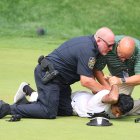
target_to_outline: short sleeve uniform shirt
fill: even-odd
[[[99,53],[96,42],[94,38],[94,36],[83,36],[75,38],[74,38],[70,40],[63,43],[60,47],[55,50],[50,54],[47,57],[53,64],[55,68],[56,69],[60,72],[61,76],[70,84],[80,80],[80,75],[91,77],[93,76],[93,71],[94,65],[96,61],[96,57]]]

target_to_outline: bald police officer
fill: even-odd
[[[35,78],[38,94],[39,92],[38,100],[30,104],[19,105],[15,104],[10,106],[5,109],[7,109],[6,113],[0,113],[0,119],[9,113],[13,115],[18,114],[22,116],[22,117],[45,118],[51,119],[56,118],[57,115],[68,116],[72,115],[71,98],[71,89],[70,85],[80,80],[82,86],[86,87],[94,93],[104,89],[104,87],[94,80],[93,74],[93,70],[97,55],[99,54],[105,55],[111,50],[113,45],[114,45],[115,39],[114,33],[110,29],[106,27],[101,27],[103,28],[98,29],[95,35],[78,37],[65,42],[47,56],[39,60],[39,63],[35,69]],[[5,103],[1,101],[0,105],[2,110],[4,110]]]

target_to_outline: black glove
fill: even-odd
[[[10,120],[7,121],[12,122],[20,121],[22,117],[20,116],[22,115],[15,114],[17,115],[13,115],[10,119]]]

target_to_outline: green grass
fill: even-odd
[[[35,140],[45,140],[43,139],[52,140],[58,140],[65,139],[70,140],[74,139],[79,140],[91,139],[106,140],[119,140],[117,139],[123,140],[125,139],[130,140],[134,139],[139,139],[139,133],[140,125],[133,122],[136,117],[127,117],[123,119],[115,120],[110,120],[113,124],[113,126],[107,127],[92,127],[85,125],[89,120],[88,118],[72,117],[59,117],[55,120],[39,119],[23,119],[19,122],[6,122],[11,116],[7,116],[0,120],[0,138],[4,140],[10,139],[11,140],[19,139],[22,140],[28,139]],[[22,81],[26,81],[30,83],[32,87],[36,88],[34,80],[33,71],[37,63],[37,59],[40,54],[47,54],[54,49],[63,42],[63,40],[55,41],[54,42],[46,40],[46,38],[0,38],[0,62],[1,66],[0,71],[0,98],[7,102],[11,104],[13,103],[13,97],[19,85]],[[74,91],[81,90],[86,89],[81,87],[79,82],[71,86]],[[133,98],[139,98],[140,89],[138,85],[133,94]],[[107,70],[104,71],[107,73]]]
[[[140,24],[140,7],[139,9],[140,1],[136,0],[119,0],[115,1],[109,0],[62,0],[0,0],[0,72],[0,98],[11,104],[13,103],[13,97],[19,85],[22,81],[26,81],[30,83],[33,88],[35,88],[34,75],[34,69],[37,63],[38,57],[43,54],[46,55],[67,39],[76,36],[89,34],[93,34],[99,28],[103,26],[108,26],[113,30],[115,34],[121,34],[130,35],[137,38],[140,38],[139,26]],[[114,126],[108,127],[90,127],[85,125],[89,120],[88,118],[70,117],[59,117],[54,120],[32,119],[22,119],[22,121],[13,123],[11,122],[7,122],[10,116],[8,116],[0,120],[0,139],[5,140],[13,140],[17,139],[24,140],[60,140],[64,139],[69,140],[84,140],[86,139],[91,140],[95,139],[100,140],[123,140],[125,139],[130,140],[134,139],[135,140],[139,139],[140,124],[135,124],[133,120],[137,117],[127,117],[123,119],[115,120],[111,120]],[[45,28],[46,34],[42,37],[37,36],[36,31],[39,28]],[[140,98],[140,88],[138,85],[134,91],[133,96],[135,99]],[[85,88],[81,87],[79,81],[75,84],[71,86],[73,90],[85,90]],[[104,72],[107,73],[107,68]]]
[[[125,139],[130,140],[134,139],[135,140],[139,139],[139,133],[140,125],[134,123],[134,117],[128,117],[127,119],[119,120],[110,120],[113,124],[113,126],[107,127],[91,127],[86,125],[86,123],[90,120],[87,118],[70,117],[67,117],[63,118],[58,118],[55,120],[47,120],[39,119],[41,120],[35,119],[22,119],[22,121],[18,122],[10,122],[4,121],[10,118],[2,119],[0,122],[1,127],[0,128],[1,134],[0,132],[0,137],[4,140],[10,139],[11,140],[19,139],[23,140],[27,139],[27,140],[31,139],[32,140],[45,140],[43,139],[50,140],[59,140],[64,139],[70,140],[74,139],[79,140],[87,140],[85,139],[91,140],[95,139],[102,140],[119,140],[117,139],[123,140]]]
[[[5,0],[1,0],[0,3],[0,36],[9,36],[36,37],[36,31],[39,27],[44,28],[47,33],[46,36],[51,39],[55,40],[56,39],[66,39],[75,36],[79,35],[92,34],[99,28],[103,26],[107,26],[111,28],[116,34],[122,34],[131,35],[138,38],[140,37],[139,27],[140,23],[139,18],[140,20],[140,11],[139,4],[140,6],[140,1],[136,0],[121,0],[114,1],[110,0],[75,0],[34,0],[11,0],[13,1]]]
[[[26,81],[34,85],[34,74],[33,76],[35,66],[37,65],[37,60],[40,55],[45,55],[53,49],[54,49],[56,44],[48,41],[47,42],[45,38],[37,38],[33,39],[25,38],[15,38],[7,39],[1,38],[0,41],[0,62],[1,66],[0,73],[0,82],[2,87],[4,87],[5,88],[0,88],[0,94],[5,96],[6,94],[6,97],[8,100],[7,96],[11,95],[11,92],[13,97],[14,92],[15,94],[16,89],[20,83],[20,82],[25,81]]]

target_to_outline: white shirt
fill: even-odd
[[[86,91],[80,91],[73,93],[71,97],[72,99],[71,106],[72,104],[73,110],[78,116],[83,117],[90,117],[90,115],[86,113],[92,113],[92,114],[101,112],[103,111],[108,112],[108,109],[109,111],[111,105],[110,104],[102,103],[102,100],[103,96],[104,96],[109,93],[109,90],[103,90],[99,92],[95,94],[95,95]]]

